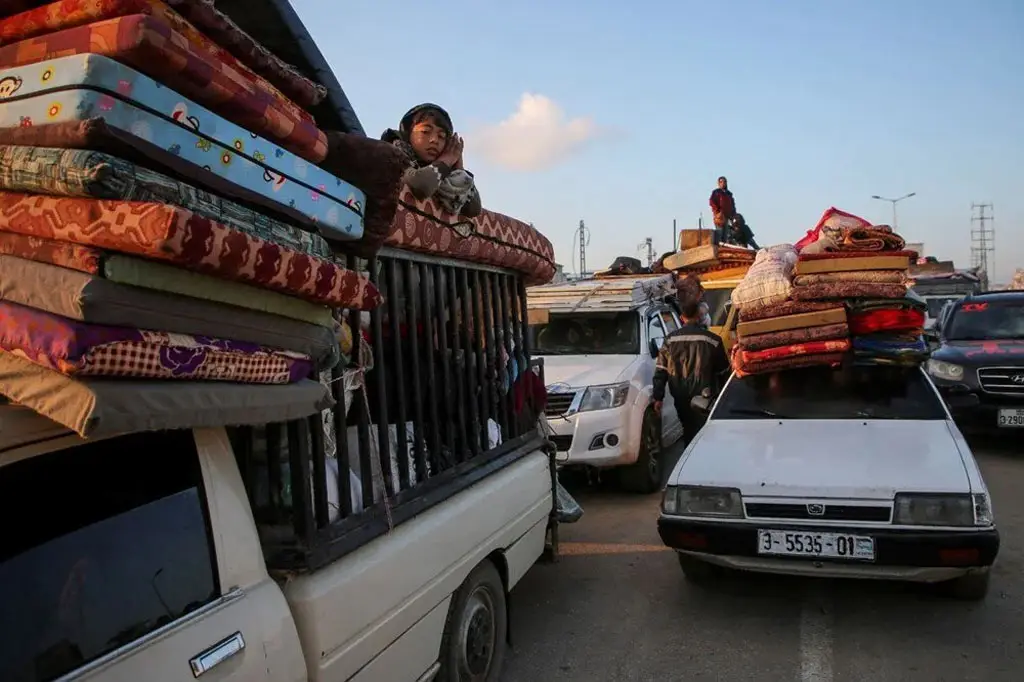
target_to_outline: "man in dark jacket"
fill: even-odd
[[[682,305],[683,326],[667,337],[659,353],[653,381],[654,410],[660,414],[667,387],[672,397],[684,430],[683,437],[685,448],[704,424],[705,415],[691,407],[690,400],[706,390],[715,396],[731,367],[721,338],[700,325],[699,302],[690,301]]]

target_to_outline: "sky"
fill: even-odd
[[[362,1],[291,0],[344,87],[368,135],[377,136],[414,104],[429,101],[445,106],[466,141],[465,165],[474,172],[485,207],[531,222],[550,239],[567,272],[578,271],[577,226],[582,219],[589,230],[587,269],[606,267],[617,255],[641,256],[640,244],[650,236],[658,253],[672,248],[672,220],[681,228],[710,222],[709,195],[719,175],[726,175],[739,207],[762,245],[797,241],[831,205],[877,223],[892,224],[892,205],[870,197],[916,195],[898,203],[898,231],[910,242],[924,242],[926,254],[971,266],[972,203],[991,203],[995,229],[994,282],[1007,281],[1015,268],[1024,266],[1024,125],[1024,3],[1019,0],[704,1],[517,0]]]

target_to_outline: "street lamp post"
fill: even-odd
[[[916,192],[912,192],[895,199],[885,197],[878,195],[872,195],[872,198],[877,200],[890,202],[892,204],[893,222],[892,226],[893,230],[896,230],[898,226],[897,221],[897,203],[905,199],[916,196]]]

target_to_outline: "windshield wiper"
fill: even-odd
[[[763,408],[730,408],[730,413],[742,415],[764,416],[764,417],[785,419],[787,417]]]

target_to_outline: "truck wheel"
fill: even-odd
[[[660,489],[662,476],[661,449],[661,437],[660,418],[649,407],[644,416],[641,428],[641,441],[639,454],[636,462],[620,469],[620,482],[623,488],[629,492],[640,494],[650,494]]]
[[[681,553],[677,553],[678,560],[687,581],[696,584],[705,584],[721,576],[723,572],[721,567],[706,562],[692,556]]]
[[[484,561],[473,570],[453,596],[446,623],[441,646],[441,666],[437,678],[438,682],[495,682],[499,680],[507,647],[507,607],[504,587],[500,575],[491,561]]]
[[[952,598],[969,601],[979,601],[984,599],[989,591],[990,577],[989,571],[978,573],[973,573],[942,583],[938,586],[943,594]]]

